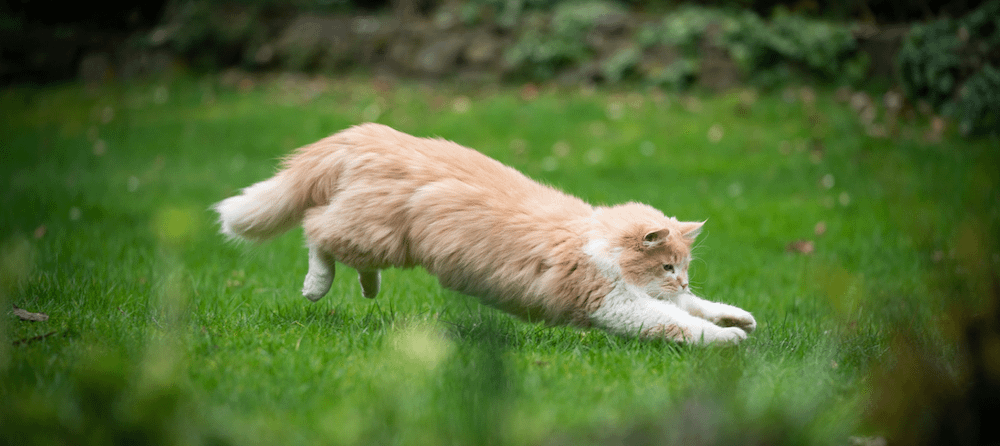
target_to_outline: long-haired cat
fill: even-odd
[[[364,297],[373,298],[379,293],[381,268],[421,266],[439,279],[441,286],[481,298],[483,302],[529,320],[598,328],[625,335],[666,338],[681,342],[719,344],[740,342],[757,326],[752,315],[739,308],[698,298],[689,289],[688,272],[692,242],[701,230],[701,222],[681,222],[644,204],[630,203],[610,207],[594,206],[537,182],[478,152],[444,140],[417,138],[375,123],[355,126],[300,149],[284,161],[284,168],[273,177],[243,189],[241,194],[215,204],[224,235],[258,241],[270,238],[302,222],[310,253],[302,295],[316,301],[329,291],[337,261],[357,269]]]

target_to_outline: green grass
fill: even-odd
[[[923,142],[924,121],[903,121],[898,137],[868,138],[851,111],[820,90],[815,108],[765,92],[743,113],[738,93],[712,97],[543,87],[538,98],[522,99],[519,89],[406,84],[376,89],[370,81],[354,78],[328,80],[317,94],[308,83],[278,80],[244,91],[221,86],[214,78],[182,79],[86,89],[77,85],[9,88],[0,92],[1,303],[49,314],[49,321],[26,323],[5,312],[0,327],[0,442],[26,443],[325,444],[845,444],[851,435],[884,435],[889,428],[865,417],[881,369],[894,358],[896,332],[911,332],[948,367],[957,368],[946,322],[954,308],[979,308],[983,273],[1000,265],[991,230],[998,227],[997,141],[960,139],[947,132],[942,143]],[[521,322],[442,288],[423,270],[385,271],[382,294],[374,301],[363,299],[353,273],[342,267],[328,297],[314,304],[298,295],[307,262],[300,229],[260,246],[228,243],[217,232],[209,205],[271,175],[282,154],[370,118],[416,135],[445,137],[481,151],[536,178],[598,205],[640,200],[682,219],[709,221],[696,249],[691,281],[700,295],[746,308],[758,318],[758,331],[736,348],[697,348]],[[815,242],[812,255],[785,252],[796,239]]]

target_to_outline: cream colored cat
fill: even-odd
[[[298,150],[284,162],[284,169],[271,178],[246,188],[239,194],[215,205],[224,235],[258,241],[277,235],[302,221],[309,248],[309,265],[303,288],[304,296],[315,302],[330,290],[336,261],[357,269],[364,296],[374,298],[379,290],[381,268],[421,266],[437,277],[444,287],[481,298],[483,302],[529,320],[599,328],[625,335],[666,338],[682,342],[720,344],[740,342],[757,326],[752,314],[733,306],[704,300],[691,293],[687,274],[692,244],[703,223],[677,221],[646,205],[631,203],[609,207],[595,206],[529,179],[519,172],[473,150],[448,141],[413,137],[379,124],[363,124],[338,133]]]

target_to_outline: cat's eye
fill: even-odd
[[[670,264],[664,264],[663,267],[664,270],[668,272],[674,272],[674,266]]]

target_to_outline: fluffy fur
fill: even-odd
[[[646,205],[634,203],[599,208],[525,177],[519,172],[473,150],[448,141],[413,137],[379,124],[361,124],[299,149],[285,160],[282,171],[215,205],[223,234],[261,242],[302,222],[309,247],[309,267],[302,294],[315,302],[329,291],[337,261],[357,269],[364,296],[374,299],[379,289],[379,269],[422,266],[447,288],[478,297],[486,303],[529,320],[586,327],[594,326],[621,334],[663,338],[692,343],[734,343],[744,339],[757,325],[751,314],[738,308],[700,299],[690,292],[687,273],[691,246],[703,223],[677,221]]]

